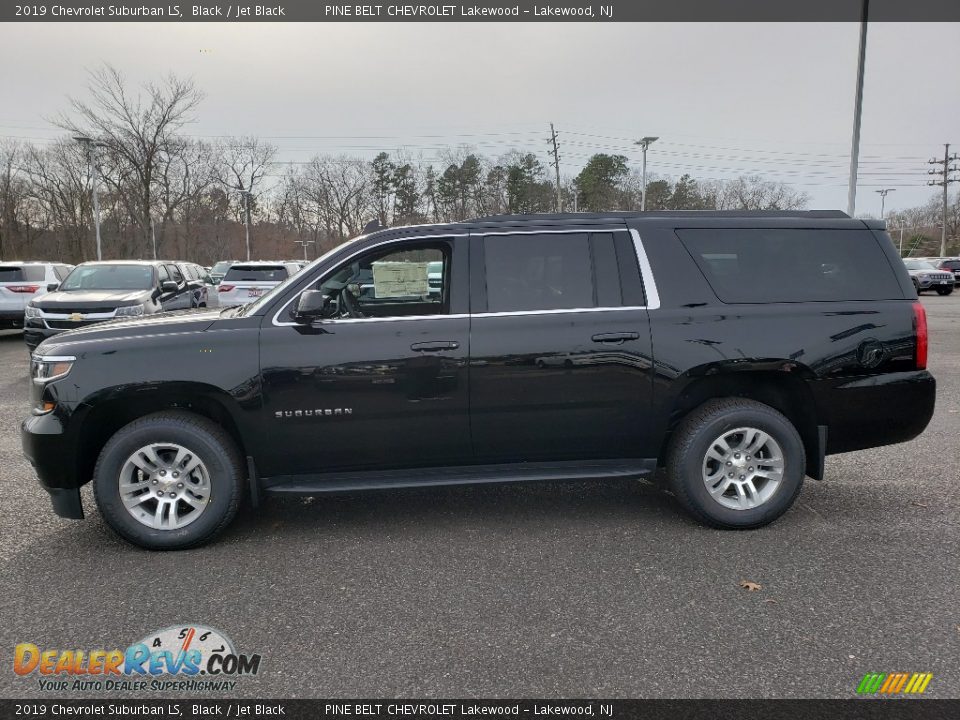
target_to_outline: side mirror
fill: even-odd
[[[163,293],[172,293],[177,291],[179,287],[176,281],[170,280],[166,280],[161,283],[160,288]]]
[[[49,283],[47,286],[47,292],[52,292],[56,291],[59,287],[59,283]]]
[[[314,320],[322,318],[328,299],[321,290],[306,290],[300,296],[293,318],[297,323],[308,324]]]

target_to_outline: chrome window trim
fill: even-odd
[[[347,318],[323,320],[319,325],[329,324],[451,319],[563,314],[576,313],[652,310],[660,309],[660,299],[650,263],[637,230],[623,227],[591,227],[572,229],[551,229],[523,231],[519,230],[490,232],[478,231],[475,235],[550,234],[587,234],[599,232],[622,232],[627,229],[631,235],[637,257],[647,304],[639,306],[610,306],[519,311],[485,312],[462,314],[403,316],[380,318]],[[348,255],[340,262],[345,262],[366,251],[385,245],[403,241],[457,237],[470,237],[469,233],[395,237],[369,246]],[[279,327],[297,326],[297,323],[278,321],[279,316],[300,295],[301,287],[272,317],[272,325]],[[309,285],[313,280],[304,284]]]
[[[660,308],[660,299],[653,272],[638,231],[630,227],[629,231],[633,239],[635,251],[638,259],[645,296],[646,302],[646,308],[649,310],[655,310]]]

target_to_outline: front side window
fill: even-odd
[[[493,235],[483,238],[488,311],[493,312],[513,312],[588,308],[597,307],[590,247],[587,233]]]
[[[325,314],[331,318],[365,318],[434,315],[447,313],[449,293],[449,245],[441,244],[371,252],[343,265],[321,282],[319,288],[328,299],[328,308]]]
[[[168,265],[167,267],[171,278],[172,279],[177,282],[178,285],[183,282],[183,276],[179,268],[175,265]]]

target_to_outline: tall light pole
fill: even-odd
[[[312,245],[316,242],[313,240],[307,240],[299,239],[292,242],[302,245],[304,254],[304,261],[308,261],[307,249],[308,245]]]
[[[854,110],[854,118],[848,186],[847,214],[852,218],[855,214],[861,123],[863,90],[867,33],[869,0],[862,0],[862,8],[860,32]]]
[[[886,195],[890,192],[896,191],[896,188],[885,188],[874,191],[881,195],[881,215],[880,220],[884,219],[885,199]]]
[[[642,186],[641,207],[641,211],[645,211],[645,207],[647,191],[647,181],[646,177],[647,159],[647,150],[650,144],[659,139],[657,136],[647,136],[634,143],[642,147]]]
[[[234,188],[240,193],[244,200],[245,227],[246,239],[246,259],[249,263],[251,259],[250,220],[251,216],[250,209],[250,204],[251,192],[242,188]]]
[[[94,211],[96,242],[96,255],[98,261],[102,260],[101,241],[101,224],[98,194],[99,180],[99,170],[98,166],[99,158],[99,149],[103,144],[95,141],[91,138],[87,136],[76,136],[72,138],[83,145],[87,154],[88,162],[92,167],[93,184],[92,191],[92,196]]]

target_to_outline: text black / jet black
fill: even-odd
[[[825,455],[910,440],[926,427],[934,408],[935,381],[926,370],[927,329],[912,281],[881,225],[833,212],[652,212],[494,217],[455,224],[378,230],[337,248],[243,309],[173,314],[93,325],[49,338],[33,353],[33,413],[23,424],[23,447],[60,516],[82,518],[79,487],[92,479],[100,512],[120,535],[147,548],[183,548],[207,542],[231,520],[244,493],[256,504],[264,494],[301,494],[421,485],[573,478],[641,477],[665,465],[671,489],[683,506],[703,522],[721,528],[751,528],[769,523],[791,507],[805,476],[821,479]]]

